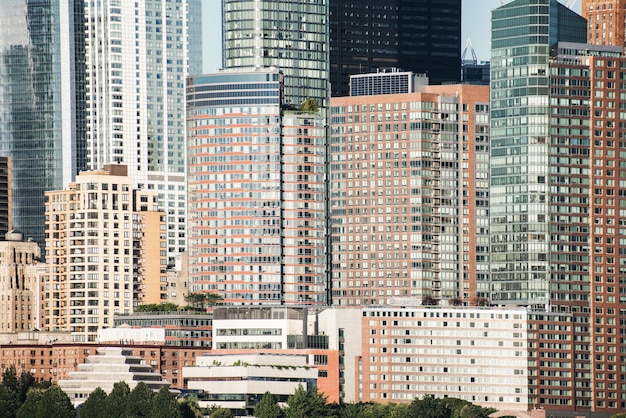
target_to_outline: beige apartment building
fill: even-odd
[[[167,287],[167,252],[165,214],[158,209],[156,193],[134,190],[125,165],[106,165],[103,170],[81,172],[67,190],[46,192],[46,256],[48,271],[41,284],[41,329],[48,331],[71,331],[73,342],[96,342],[98,328],[113,326],[113,315],[131,313],[136,305],[143,303],[156,303],[167,300],[167,289],[162,292],[162,282]]]
[[[36,267],[39,262],[40,249],[35,241],[23,241],[23,235],[17,231],[9,231],[5,236],[5,240],[0,242],[0,332],[11,332],[30,331],[37,328],[38,290],[38,273]]]

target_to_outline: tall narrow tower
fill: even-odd
[[[226,303],[245,304],[326,304],[326,256],[325,149],[326,139],[325,116],[314,110],[291,111],[283,107],[283,75],[276,69],[251,69],[250,71],[234,70],[193,77],[188,79],[189,224],[190,236],[189,271],[190,290],[194,292],[206,291],[220,293]]]
[[[583,18],[555,0],[516,0],[493,10],[492,16],[491,88],[490,211],[491,255],[491,302],[498,304],[525,304],[547,306],[550,297],[549,226],[550,189],[548,181],[550,173],[548,158],[550,147],[550,104],[549,67],[550,47],[558,41],[586,42],[586,23]]]
[[[167,212],[168,234],[167,248],[170,254],[186,250],[186,239],[185,111],[184,106],[185,79],[190,72],[200,70],[201,56],[189,55],[189,43],[201,43],[199,14],[201,10],[200,0],[149,0],[137,2],[122,2],[114,0],[85,3],[85,12],[87,76],[87,116],[88,166],[94,170],[100,169],[106,164],[125,164],[139,189],[156,190],[161,204]]]
[[[85,78],[83,1],[59,1],[5,0],[0,3],[0,25],[3,29],[0,41],[0,155],[12,158],[12,210],[13,226],[21,231],[26,239],[33,238],[43,249],[45,243],[44,191],[59,189],[72,180],[77,173],[85,168],[85,145],[84,94]]]

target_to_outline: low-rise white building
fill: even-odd
[[[57,383],[69,397],[75,407],[83,403],[95,389],[99,387],[107,393],[111,392],[115,383],[125,381],[132,390],[140,382],[144,382],[148,387],[156,391],[163,387],[169,387],[170,383],[161,379],[161,375],[154,372],[151,366],[146,364],[140,357],[132,356],[132,350],[119,347],[99,347],[96,355],[89,356],[84,364],[78,364],[78,371],[70,372],[68,380],[61,380]]]
[[[308,363],[309,355],[261,354],[232,354],[216,355],[212,354],[196,357],[196,366],[184,367],[183,373],[188,389],[204,391],[199,404],[202,408],[215,405],[244,414],[251,411],[267,390],[274,395],[279,403],[285,403],[289,395],[293,394],[300,384],[307,391],[317,385],[318,368]]]

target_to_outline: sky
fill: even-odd
[[[479,61],[490,61],[490,14],[491,10],[510,0],[462,0],[462,37],[461,48],[464,48],[468,38],[470,38]],[[203,48],[204,52],[203,59],[205,73],[211,73],[221,67],[221,0],[203,0]],[[581,1],[577,1],[574,5],[574,10],[580,14]],[[466,58],[471,58],[471,53],[467,52]]]

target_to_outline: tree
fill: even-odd
[[[233,418],[233,414],[231,410],[226,408],[218,408],[211,413],[210,418]]]
[[[426,395],[421,399],[415,398],[408,408],[409,416],[413,418],[450,418],[451,414],[451,411],[443,400],[434,398],[432,395]]]
[[[0,384],[0,418],[13,418],[18,410],[20,405],[16,398],[14,393],[5,386]]]
[[[139,382],[135,388],[129,393],[126,404],[125,418],[145,417],[149,415],[150,410],[152,406],[152,402],[154,397],[154,392],[143,382]]]
[[[29,392],[24,402],[17,411],[16,418],[32,418],[40,416],[40,412],[42,399],[43,395],[43,391],[39,389],[33,388]]]
[[[169,303],[157,304],[149,304],[139,305],[135,310],[135,312],[175,312],[181,310],[181,307],[173,303]]]
[[[107,399],[107,395],[105,391],[98,387],[92,392],[87,399],[80,408],[79,413],[79,418],[106,418],[109,416],[106,412]]]
[[[182,414],[181,409],[177,402],[167,388],[163,387],[156,394],[153,399],[151,411],[150,413],[146,415],[152,418],[182,418]]]
[[[187,398],[179,401],[179,405],[182,413],[182,418],[202,418],[203,415],[198,403],[197,399],[191,399]]]
[[[209,307],[219,304],[223,300],[222,296],[216,293],[202,292],[195,293],[190,293],[185,296],[185,301],[190,304],[191,309],[196,310],[205,310]]]
[[[308,393],[300,384],[294,394],[290,395],[287,402],[287,408],[285,411],[285,418],[299,418],[322,417],[329,416],[329,411],[326,406],[326,402],[327,398],[318,392],[317,387],[315,387]]]
[[[106,398],[105,409],[107,412],[107,418],[115,418],[122,417],[126,409],[128,397],[130,393],[130,386],[125,382],[121,381],[116,383],[115,383],[111,392]]]
[[[301,104],[298,111],[303,112],[314,113],[318,111],[319,106],[317,100],[313,98],[306,98]]]
[[[254,408],[254,415],[259,418],[279,418],[283,417],[283,412],[277,402],[275,397],[270,392],[266,392],[261,399]]]
[[[54,385],[44,391],[40,403],[39,414],[35,418],[74,418],[76,415],[75,410],[67,394],[58,386]]]
[[[459,418],[486,418],[489,416],[484,409],[480,406],[468,403],[468,404],[462,407],[459,412]]]

